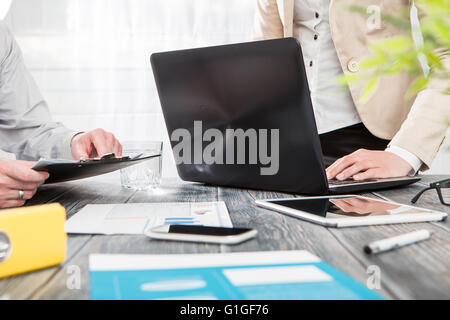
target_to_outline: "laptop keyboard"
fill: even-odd
[[[358,183],[371,182],[378,181],[375,179],[369,179],[360,181],[356,181],[350,178],[350,179],[343,180],[331,179],[328,181],[329,185],[344,185]]]

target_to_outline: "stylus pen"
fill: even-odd
[[[375,254],[395,249],[404,246],[415,243],[420,241],[429,239],[432,233],[427,230],[420,230],[398,236],[385,239],[373,242],[365,246],[364,247],[364,251],[368,254]]]

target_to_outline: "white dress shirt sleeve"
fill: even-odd
[[[72,138],[77,132],[67,129],[61,123],[53,122],[48,107],[31,75],[25,66],[21,51],[13,36],[4,23],[0,21],[0,149],[8,152],[15,153],[18,159],[27,160],[36,160],[40,158],[61,158],[72,159],[70,143]]]
[[[384,150],[392,153],[395,154],[403,159],[410,164],[412,168],[410,172],[409,171],[408,176],[412,176],[416,174],[422,165],[423,163],[419,158],[410,152],[404,149],[394,145],[391,145]]]

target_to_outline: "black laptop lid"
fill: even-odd
[[[151,56],[152,67],[166,124],[177,164],[178,173],[183,180],[201,182],[218,185],[310,194],[326,194],[328,187],[310,97],[300,46],[294,38],[280,39],[160,53],[156,53]]]

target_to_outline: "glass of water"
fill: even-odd
[[[128,167],[120,170],[121,172],[121,183],[123,187],[138,190],[146,190],[158,188],[161,182],[162,168],[162,161],[163,141],[132,141],[123,143],[123,156],[128,156],[131,158],[138,156],[143,157],[151,155],[159,155],[158,157],[152,158],[139,164]]]

